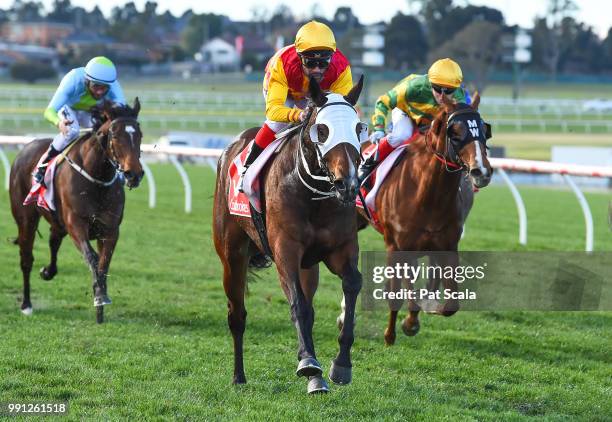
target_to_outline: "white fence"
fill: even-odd
[[[227,128],[240,129],[260,124],[263,120],[264,100],[258,88],[246,93],[210,91],[168,90],[144,90],[140,92],[129,90],[127,97],[132,98],[138,95],[143,105],[142,122],[154,129],[166,130],[170,128],[215,130]],[[525,130],[547,132],[579,132],[584,133],[612,131],[612,107],[592,107],[593,99],[520,99],[516,101],[507,98],[486,96],[482,98],[481,113],[500,130],[508,132]],[[45,128],[49,125],[42,117],[42,113],[52,95],[52,88],[33,88],[4,89],[0,90],[0,104],[12,108],[11,112],[0,116],[0,126],[15,129],[17,133],[22,128]],[[374,98],[363,100],[362,109],[364,116],[368,116],[373,112]]]
[[[522,246],[527,244],[527,215],[524,203],[519,191],[508,175],[506,171],[547,174],[560,174],[573,191],[582,209],[585,221],[586,232],[585,239],[585,251],[590,252],[594,249],[593,222],[591,210],[582,192],[574,182],[571,176],[579,176],[612,178],[612,166],[591,166],[515,159],[495,158],[489,158],[490,162],[500,175],[511,191],[517,207],[519,218],[519,242]],[[143,144],[140,149],[146,154],[166,154],[181,176],[185,193],[185,212],[191,213],[192,195],[191,184],[187,174],[177,157],[183,156],[190,157],[218,158],[223,150],[201,148],[166,146]],[[31,139],[18,136],[0,136],[0,157],[5,173],[5,189],[8,190],[10,165],[6,155],[2,149],[2,145],[19,146],[28,143]],[[154,178],[149,166],[143,160],[143,166],[149,188],[149,207],[153,209],[156,205],[156,190]]]

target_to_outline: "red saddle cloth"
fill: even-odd
[[[248,154],[249,148],[254,141],[249,142],[245,148],[236,156],[230,165],[228,171],[228,182],[229,187],[227,199],[230,214],[246,217],[251,217],[249,202],[252,204],[256,211],[261,212],[261,192],[260,181],[258,175],[274,153],[284,138],[278,138],[267,147],[249,167],[244,178],[244,193],[239,191],[239,182],[240,174],[244,168],[244,163]]]
[[[56,166],[56,161],[59,156],[54,158],[48,163],[44,177],[44,184],[35,182],[32,177],[32,187],[23,202],[24,206],[34,203],[38,206],[48,211],[55,211],[54,198],[54,185],[53,183]]]

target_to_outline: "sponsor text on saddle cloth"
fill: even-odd
[[[247,170],[244,177],[244,193],[239,191],[239,181],[240,175],[244,168],[244,163],[254,140],[251,140],[247,145],[235,158],[229,167],[228,172],[229,183],[228,204],[230,214],[247,217],[251,217],[249,203],[249,199],[256,211],[261,212],[260,184],[258,176],[260,172],[282,142],[286,138],[300,127],[292,127],[276,135],[276,140],[269,145],[253,163]]]
[[[46,168],[44,178],[44,183],[37,183],[32,179],[33,184],[27,196],[23,202],[24,207],[25,206],[35,202],[40,207],[48,211],[55,211],[56,209],[54,203],[54,179],[56,168],[66,156],[72,147],[77,142],[73,142],[59,155],[51,159]],[[36,168],[41,164],[40,161],[44,158],[41,156]]]
[[[320,153],[320,157],[325,155],[335,146],[342,143],[352,144],[358,151],[360,143],[367,139],[367,125],[359,121],[357,114],[353,107],[339,94],[328,94],[328,102],[318,109],[315,122],[309,129],[310,140],[315,144]],[[228,197],[228,206],[231,214],[241,216],[250,217],[249,200],[257,212],[261,212],[260,184],[258,176],[261,170],[269,159],[286,138],[290,137],[294,132],[301,128],[301,124],[278,134],[276,140],[268,146],[247,170],[244,179],[244,195],[238,191],[238,181],[248,149],[253,141],[235,158],[228,170],[228,175],[230,179]],[[327,140],[318,141],[317,128],[319,124],[325,125],[329,131]],[[301,163],[306,166],[306,171],[310,174],[307,164]],[[359,136],[355,131],[359,124]]]
[[[375,202],[377,194],[386,177],[399,159],[407,146],[420,134],[417,130],[411,137],[400,145],[383,160],[363,183],[360,189],[373,221],[373,226],[378,232],[383,232],[379,222]],[[363,153],[364,159],[376,151],[376,144],[370,144]],[[357,196],[356,207],[364,208],[361,198]]]

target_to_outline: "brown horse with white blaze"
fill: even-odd
[[[23,206],[23,202],[31,187],[33,172],[41,155],[49,146],[51,139],[37,139],[26,145],[18,154],[12,166],[10,176],[10,188],[11,208],[19,233],[16,241],[20,249],[20,263],[23,276],[23,301],[21,307],[22,312],[27,315],[32,314],[32,304],[30,298],[30,275],[34,259],[32,249],[41,215],[51,224],[49,243],[51,255],[50,263],[41,269],[40,276],[45,280],[50,280],[57,274],[57,254],[64,236],[69,234],[77,248],[81,252],[93,275],[94,305],[97,311],[97,322],[103,322],[103,306],[111,303],[107,290],[106,279],[110,263],[119,235],[119,226],[122,220],[125,198],[121,173],[126,177],[128,188],[137,187],[144,174],[140,161],[140,146],[142,135],[137,118],[141,105],[136,97],[134,107],[114,105],[106,101],[100,108],[100,121],[91,133],[85,134],[75,141],[65,158],[56,169],[54,181],[55,202],[55,212],[50,212],[33,204]],[[93,249],[90,243],[92,239],[97,239],[98,253]]]
[[[487,186],[493,172],[487,157],[486,142],[490,134],[490,126],[483,122],[477,110],[480,98],[477,94],[471,105],[453,103],[447,100],[442,105],[441,111],[425,134],[421,134],[407,146],[400,162],[391,170],[377,194],[376,207],[386,246],[387,252],[406,251],[422,251],[425,256],[430,251],[446,251],[450,254],[435,254],[429,257],[437,262],[429,262],[443,267],[459,265],[457,251],[466,218],[473,203],[473,186],[480,188]],[[411,336],[416,335],[420,327],[418,315],[421,308],[415,300],[408,300],[409,316],[401,323],[404,334]],[[388,325],[385,331],[385,341],[388,346],[395,342],[396,317],[403,301],[389,301],[390,311]],[[433,312],[445,316],[453,315],[459,308],[458,300],[448,300],[443,305],[439,303]],[[444,287],[456,291],[456,281],[450,278],[443,278]],[[360,210],[359,221],[360,228],[367,227],[367,218],[364,210]],[[391,280],[390,289],[396,291],[400,288],[399,280]],[[441,280],[430,280],[429,289],[437,289]],[[395,265],[394,258],[389,254],[388,265]],[[413,253],[410,265],[416,265],[415,257]],[[338,320],[340,327],[344,319],[342,314]]]
[[[363,77],[347,96],[323,93],[314,79],[310,79],[308,117],[302,124],[300,130],[286,139],[276,157],[261,171],[260,180],[264,190],[267,236],[282,288],[290,305],[291,317],[297,331],[299,344],[297,375],[308,377],[308,393],[327,392],[328,387],[322,376],[322,368],[316,358],[312,330],[314,322],[313,298],[318,286],[319,263],[324,262],[331,272],[342,278],[342,288],[347,301],[346,313],[353,316],[358,293],[361,287],[361,275],[358,269],[358,254],[357,225],[354,217],[357,186],[356,172],[359,159],[359,137],[365,127],[359,121],[354,108],[363,84]],[[246,130],[223,152],[218,165],[213,224],[215,247],[223,265],[223,282],[228,301],[228,322],[234,342],[234,384],[246,383],[243,362],[243,338],[246,322],[246,313],[244,300],[247,268],[250,257],[265,249],[251,219],[230,215],[227,202],[227,195],[230,188],[227,177],[229,165],[257,132],[257,128]],[[339,336],[340,349],[330,368],[330,380],[340,384],[348,384],[352,379],[350,352],[354,339],[353,324],[346,324]]]

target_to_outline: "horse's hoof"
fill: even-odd
[[[102,324],[104,321],[104,308],[103,306],[100,306],[96,307],[96,321],[98,324]]]
[[[433,299],[422,299],[418,304],[421,310],[426,313],[429,314],[437,314],[440,304],[437,300]]]
[[[43,280],[48,281],[52,280],[57,273],[57,270],[52,271],[46,267],[42,267],[39,274],[40,274],[40,276]]]
[[[402,330],[406,336],[414,336],[418,333],[420,329],[420,325],[419,321],[414,322],[416,323],[411,323],[406,319],[405,318],[401,325]]]
[[[320,364],[316,359],[312,358],[304,358],[299,362],[298,367],[296,371],[296,376],[305,376],[309,377],[314,376],[322,376],[322,368]]]
[[[394,345],[396,339],[396,335],[395,332],[390,332],[387,330],[385,330],[384,335],[385,344],[386,346],[390,346]]]
[[[309,379],[308,383],[307,390],[309,394],[323,394],[329,392],[329,387],[326,381],[320,376],[312,376],[307,379]]]
[[[329,373],[330,380],[336,384],[345,385],[350,384],[352,380],[352,367],[345,367],[337,365],[334,361],[332,361]]]
[[[22,309],[21,310],[22,314],[26,315],[27,316],[31,316],[33,312],[33,308],[31,307],[27,307]]]
[[[439,307],[437,313],[438,314],[447,317],[449,317],[455,314],[459,309],[459,304],[457,303],[445,303],[445,304]]]
[[[247,383],[246,378],[244,375],[239,375],[241,376],[234,376],[233,380],[232,381],[233,384],[236,385],[246,384]]]
[[[111,298],[106,295],[105,295],[101,297],[95,297],[94,300],[94,307],[99,307],[112,304]]]

